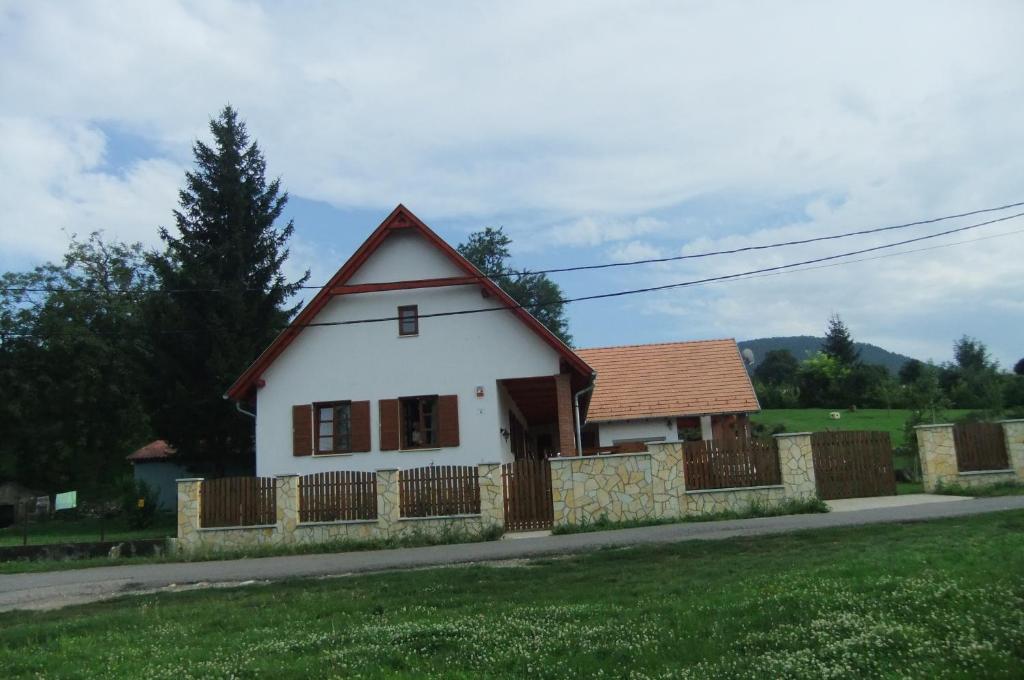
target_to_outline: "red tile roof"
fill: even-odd
[[[588,420],[597,421],[757,411],[760,407],[734,339],[623,346],[577,350],[577,354],[597,371],[597,380],[587,416]]]
[[[173,457],[176,451],[166,440],[156,440],[146,445],[127,456],[127,460],[135,462],[142,461],[163,460],[168,459]]]

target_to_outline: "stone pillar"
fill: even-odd
[[[295,529],[299,521],[299,477],[296,473],[286,475],[278,475],[275,482],[276,500],[276,530],[281,533],[279,543],[293,543],[295,534]]]
[[[480,501],[481,523],[482,527],[486,528],[493,525],[504,527],[504,499],[503,490],[502,467],[501,463],[481,463],[479,467]]]
[[[1020,481],[1024,481],[1024,419],[1001,421],[1004,433],[1010,467],[1014,469]]]
[[[559,455],[564,457],[576,455],[577,451],[575,440],[575,423],[572,397],[571,378],[569,374],[554,375],[556,391],[558,435]]]
[[[683,471],[683,445],[679,443],[650,443],[646,446],[651,457],[653,504],[653,518],[675,518],[681,516],[685,504],[682,500],[685,492],[685,483]]]
[[[381,469],[376,471],[377,481],[377,500],[378,526],[382,537],[386,537],[397,531],[400,517],[399,494],[399,469]]]
[[[203,480],[202,478],[187,478],[176,480],[177,488],[177,538],[176,543],[178,550],[188,552],[200,546],[201,542],[201,495],[200,491]]]
[[[938,424],[934,425],[919,425],[914,428],[917,437],[924,490],[929,493],[935,492],[940,483],[948,483],[957,481],[959,471],[956,456],[953,428],[953,424]]]
[[[578,521],[579,517],[574,517],[575,509],[577,505],[575,494],[573,468],[573,459],[551,458],[548,462],[551,468],[552,486],[553,520],[553,525],[557,526],[570,523],[570,520]]]
[[[808,499],[817,495],[811,439],[811,433],[786,433],[774,435],[778,446],[778,450],[782,483],[785,488],[784,494],[786,499]]]

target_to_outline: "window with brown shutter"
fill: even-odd
[[[380,450],[385,451],[399,450],[399,399],[381,399],[379,403]]]
[[[303,405],[296,405],[292,407],[293,432],[293,456],[307,456],[312,454],[313,444],[313,440],[312,405],[307,404]]]
[[[423,448],[436,448],[438,445],[438,396],[420,396],[418,397],[404,397],[399,399],[401,424],[401,448],[405,450]]]
[[[348,401],[337,401],[335,402],[320,402],[313,405],[315,424],[315,454],[327,454],[352,453],[352,404]]]

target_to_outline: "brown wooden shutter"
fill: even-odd
[[[370,419],[370,401],[353,401],[350,406],[351,422],[351,450],[354,452],[369,452],[371,448]]]
[[[379,401],[380,431],[380,450],[384,451],[399,450],[399,401],[396,399],[385,399]]]
[[[312,454],[313,444],[313,430],[312,405],[307,404],[303,405],[296,405],[292,407],[293,432],[293,456],[308,456]]]
[[[439,446],[444,447],[454,447],[459,446],[459,433],[458,402],[457,395],[443,395],[438,398],[439,404],[438,415],[439,425]]]

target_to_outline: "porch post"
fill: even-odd
[[[570,379],[570,375],[562,373],[555,376],[559,452],[559,456],[575,456],[577,452],[574,433],[574,416],[572,398],[572,391]]]

